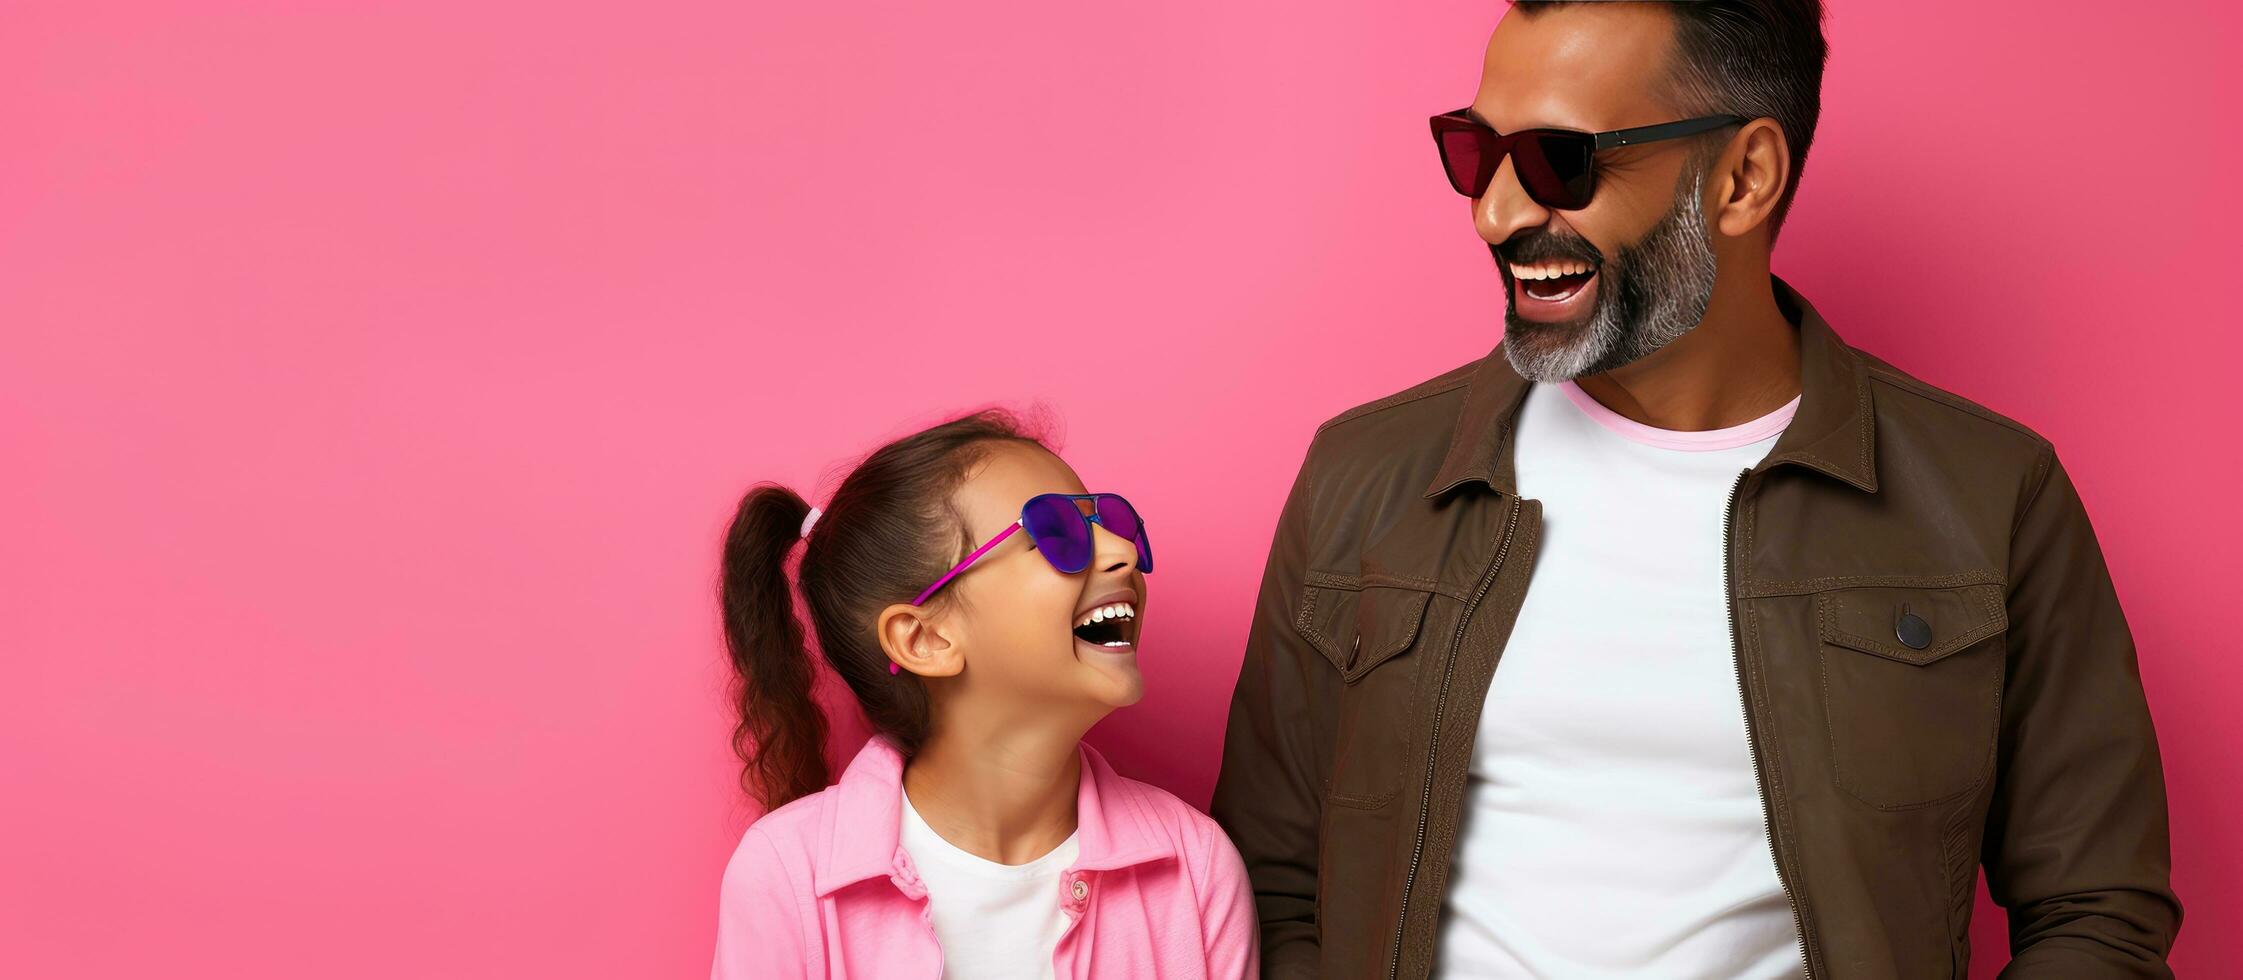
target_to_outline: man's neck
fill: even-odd
[[[1801,392],[1798,333],[1775,302],[1772,281],[1764,271],[1719,279],[1700,325],[1655,353],[1614,370],[1576,379],[1582,390],[1614,412],[1639,423],[1673,431],[1704,431],[1741,425],[1775,411]]]

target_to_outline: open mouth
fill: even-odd
[[[1596,275],[1595,266],[1579,260],[1554,260],[1530,264],[1511,264],[1509,268],[1524,295],[1539,301],[1553,303],[1563,302],[1581,291]]]
[[[1081,641],[1100,648],[1119,650],[1133,648],[1136,635],[1136,605],[1132,602],[1116,602],[1097,606],[1081,615],[1073,628],[1074,635]]]

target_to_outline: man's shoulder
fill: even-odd
[[[1468,391],[1481,361],[1475,360],[1399,391],[1346,410],[1318,425],[1303,462],[1303,476],[1319,488],[1356,488],[1379,485],[1397,493],[1431,479],[1447,452]],[[1356,504],[1365,503],[1351,490],[1337,495]]]
[[[1324,525],[1363,508],[1378,506],[1380,501],[1414,496],[1433,479],[1446,458],[1473,384],[1488,356],[1503,356],[1496,352],[1449,369],[1423,381],[1340,412],[1317,426],[1304,454],[1295,484],[1313,521]]]
[[[1365,427],[1351,424],[1365,420],[1400,415],[1415,417],[1454,417],[1456,402],[1462,396],[1485,357],[1474,359],[1402,390],[1350,408],[1324,421],[1316,428],[1319,440],[1336,431]]]
[[[1975,459],[1984,466],[2011,470],[2039,470],[2054,453],[2050,441],[2028,425],[1961,395],[1918,378],[1875,355],[1855,349],[1863,364],[1875,409],[1880,443],[1888,443],[1916,437],[1966,451],[1959,458]]]

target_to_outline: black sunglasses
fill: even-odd
[[[1594,133],[1557,129],[1533,129],[1501,135],[1474,117],[1469,108],[1430,117],[1431,128],[1452,187],[1460,194],[1476,199],[1484,195],[1506,153],[1512,158],[1519,181],[1529,196],[1544,207],[1573,211],[1587,206],[1595,190],[1595,153],[1599,150],[1682,138],[1749,121],[1737,115],[1714,115],[1653,125]]]

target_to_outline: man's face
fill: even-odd
[[[1703,162],[1694,163],[1691,148],[1702,141],[1685,139],[1598,152],[1596,190],[1587,208],[1550,210],[1525,194],[1508,157],[1474,208],[1475,229],[1489,244],[1507,289],[1505,350],[1514,368],[1533,381],[1554,382],[1611,370],[1654,352],[1695,327],[1702,318],[1714,285],[1716,262],[1709,245],[1702,198]],[[1657,4],[1585,4],[1556,7],[1531,15],[1514,10],[1503,18],[1489,41],[1473,112],[1498,132],[1553,128],[1594,132],[1667,122],[1687,115],[1672,102],[1666,75],[1674,29],[1670,15]]]

